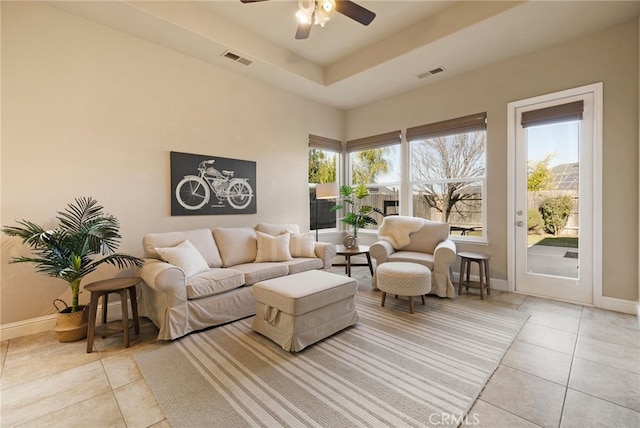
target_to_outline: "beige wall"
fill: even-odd
[[[51,225],[57,212],[78,196],[93,196],[121,221],[122,251],[140,256],[143,233],[202,227],[254,225],[259,221],[282,221],[298,223],[308,229],[307,146],[309,133],[340,139],[344,129],[343,112],[308,101],[237,74],[79,18],[42,4],[2,2],[2,126],[1,164],[2,186],[0,222],[7,226],[22,218]],[[257,161],[257,215],[170,217],[169,154],[171,150]],[[1,236],[1,324],[5,324],[53,313],[52,299],[69,296],[68,288],[62,281],[35,274],[31,265],[7,265],[9,257],[26,253],[18,240]],[[86,278],[87,283],[114,273],[107,267]],[[83,293],[80,301],[87,302],[89,296]]]
[[[347,112],[346,140],[374,134],[486,111],[488,116],[487,172],[488,246],[458,245],[461,250],[483,250],[492,254],[492,276],[507,279],[507,104],[513,101],[602,81],[604,85],[603,234],[603,295],[635,301],[638,297],[638,187],[638,20],[634,21],[566,43],[456,77],[404,94],[396,96]]]

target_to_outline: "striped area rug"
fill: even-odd
[[[407,313],[407,301],[389,298],[385,309],[379,306],[380,293],[360,291],[357,297],[357,308],[360,320],[357,324],[298,353],[288,353],[269,340],[251,330],[251,318],[188,336],[177,341],[136,351],[134,358],[172,426],[177,427],[379,427],[457,426],[464,418],[528,317],[523,313],[486,304],[478,304],[431,297],[424,306],[417,301],[414,315]]]

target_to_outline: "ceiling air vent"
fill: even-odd
[[[444,67],[440,66],[440,67],[435,68],[426,72],[419,74],[418,77],[420,79],[437,74],[445,71]]]
[[[237,62],[246,66],[251,65],[252,61],[246,58],[242,57],[227,50],[220,56],[222,56],[235,62]]]

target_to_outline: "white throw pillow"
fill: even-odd
[[[210,229],[203,229],[205,228],[182,231],[146,234],[143,238],[144,256],[151,258],[162,259],[155,249],[160,248],[174,247],[183,241],[188,240],[194,246],[207,262],[210,268],[222,267],[222,260]]]
[[[255,262],[276,262],[290,260],[292,259],[289,248],[290,238],[290,234],[288,233],[276,236],[272,236],[268,234],[256,231],[257,237],[257,254]]]
[[[209,266],[204,258],[193,245],[188,240],[184,240],[179,244],[173,247],[160,248],[156,248],[156,250],[163,260],[179,268],[184,271],[186,276],[190,277],[199,273],[205,272],[209,270]]]
[[[317,257],[315,253],[315,238],[312,233],[303,234],[299,234],[291,233],[289,248],[292,257],[300,257],[313,258]]]

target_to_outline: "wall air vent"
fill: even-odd
[[[445,68],[441,66],[436,68],[435,68],[426,72],[419,74],[418,77],[420,79],[437,74],[445,71]]]
[[[222,56],[235,62],[237,62],[241,64],[246,66],[251,65],[252,61],[246,58],[240,56],[227,50],[220,56]]]

